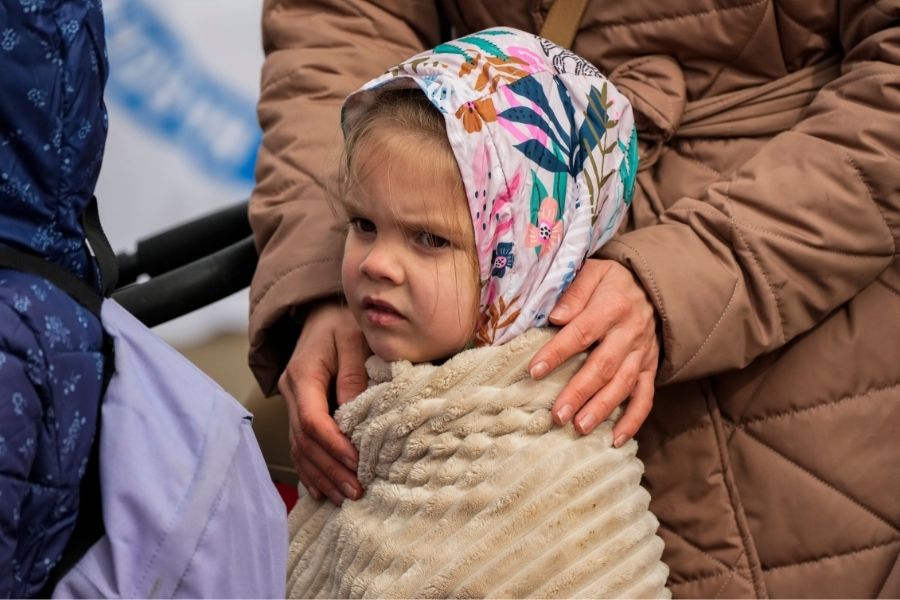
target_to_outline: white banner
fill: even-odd
[[[255,109],[262,59],[260,32],[261,0],[103,0],[111,72],[105,93],[109,116],[109,135],[97,192],[102,220],[115,250],[132,249],[138,239],[249,197],[253,184],[253,169],[260,136]],[[247,315],[247,290],[158,328],[171,343],[188,344],[223,330],[245,331]]]

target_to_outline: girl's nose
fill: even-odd
[[[397,285],[404,283],[404,275],[402,267],[400,263],[398,254],[392,250],[389,244],[383,244],[375,243],[369,250],[359,266],[360,272],[370,278],[378,280],[385,280]]]

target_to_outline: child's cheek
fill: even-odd
[[[353,242],[348,237],[345,243],[341,266],[341,280],[342,288],[347,295],[350,296],[354,287],[359,273],[357,252],[355,250]]]

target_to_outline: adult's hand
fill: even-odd
[[[553,419],[561,426],[574,417],[574,428],[581,434],[589,433],[630,396],[630,402],[613,430],[614,445],[618,447],[634,436],[651,410],[659,353],[655,310],[644,289],[629,270],[615,261],[589,259],[551,312],[549,321],[563,328],[536,353],[530,364],[531,376],[540,379],[571,357],[594,346],[584,364],[561,392],[552,409]]]
[[[358,453],[349,440],[343,434],[329,413],[327,395],[330,383],[335,379],[338,404],[344,404],[366,389],[367,379],[364,362],[370,352],[360,329],[347,308],[334,301],[319,304],[309,312],[291,358],[278,383],[278,387],[287,404],[289,418],[291,455],[300,481],[312,497],[318,500],[324,495],[339,506],[345,498],[356,499],[362,495],[362,488],[356,476]]]

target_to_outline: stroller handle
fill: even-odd
[[[134,282],[141,275],[146,274],[155,277],[211,254],[229,245],[244,239],[251,234],[247,213],[249,202],[245,200],[187,222],[138,241],[136,251],[132,254],[121,252],[117,256],[119,267],[119,277],[118,281],[120,286]]]
[[[248,236],[243,239],[202,258],[159,275],[144,283],[132,283],[113,292],[112,297],[148,327],[158,325],[203,307],[247,287],[251,281],[258,259],[252,236]]]

